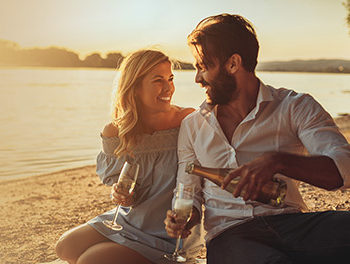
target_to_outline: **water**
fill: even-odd
[[[116,74],[114,70],[104,69],[18,68],[12,69],[0,68],[0,179],[11,179],[52,172],[64,169],[94,164],[96,156],[100,149],[100,141],[99,134],[104,125],[109,121],[111,91]],[[276,73],[258,72],[258,76],[266,83],[278,87],[284,87],[311,94],[334,116],[340,113],[350,113],[350,75],[303,73]],[[181,106],[191,106],[195,108],[205,99],[204,90],[194,83],[194,71],[176,71],[175,76],[176,91],[173,99],[174,103]]]

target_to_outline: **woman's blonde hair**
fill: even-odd
[[[170,62],[170,59],[166,55],[159,51],[153,50],[139,50],[127,56],[123,61],[120,67],[120,75],[117,87],[113,97],[112,106],[112,122],[118,129],[118,135],[120,142],[114,152],[117,156],[126,155],[133,156],[133,151],[138,141],[138,137],[142,132],[140,125],[139,114],[140,110],[135,98],[137,88],[139,88],[144,77],[158,64],[166,61]]]

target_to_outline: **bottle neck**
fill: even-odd
[[[230,169],[211,168],[202,167],[194,164],[191,164],[191,167],[186,171],[189,173],[206,178],[210,180],[219,185],[221,185],[222,181],[222,180],[227,174],[229,170]]]

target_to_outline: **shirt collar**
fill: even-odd
[[[259,90],[257,100],[257,107],[260,103],[264,102],[273,101],[274,97],[273,98],[272,90],[268,87],[259,79],[260,84],[259,86]]]
[[[259,111],[260,105],[261,103],[271,101],[273,100],[273,95],[271,89],[269,89],[259,78],[259,90],[257,98],[256,107],[253,109],[254,115]],[[215,106],[216,105],[211,105],[206,102],[206,99],[200,106],[200,112],[203,116],[207,116],[214,110]]]
[[[211,105],[206,102],[206,99],[200,106],[200,113],[204,116],[208,115],[213,109],[214,109],[215,105]]]
[[[259,79],[260,84],[259,86],[259,90],[258,94],[255,108],[251,111],[245,119],[247,121],[255,118],[257,114],[261,108],[262,104],[265,102],[273,101],[274,96],[273,98],[272,90],[268,87],[260,80]]]

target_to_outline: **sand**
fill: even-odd
[[[0,182],[0,260],[0,264],[21,263],[44,263],[54,261],[57,257],[54,249],[55,243],[62,233],[71,228],[83,223],[99,214],[113,208],[109,199],[110,187],[101,184],[95,172],[95,165],[63,171],[54,173],[22,179]],[[338,210],[350,210],[350,190],[340,190],[333,192],[328,192],[303,183],[299,189],[311,211]],[[350,115],[335,120],[350,143]],[[63,263],[58,260],[54,263]]]

